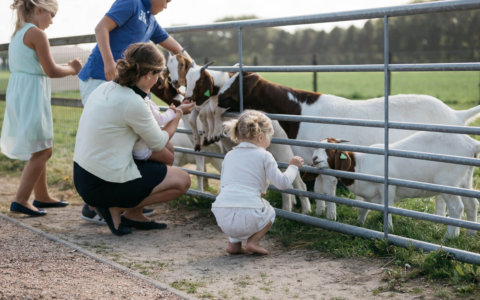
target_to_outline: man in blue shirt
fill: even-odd
[[[78,75],[79,79],[79,86],[83,105],[85,105],[88,97],[92,91],[102,83],[115,79],[116,61],[122,57],[123,53],[128,46],[134,43],[151,41],[176,54],[182,50],[182,46],[161,27],[155,19],[155,15],[167,8],[168,3],[172,0],[116,0],[112,5],[110,9],[97,25],[95,29],[95,34],[97,43],[84,66]],[[85,204],[82,210],[82,219],[99,224],[106,224],[103,218],[96,213],[92,208]],[[147,216],[153,213],[152,209],[144,208],[144,214]]]
[[[182,46],[161,27],[155,19],[155,15],[167,8],[168,3],[172,0],[116,0],[106,14],[97,25],[95,29],[95,33],[97,44],[93,50],[84,66],[79,74],[80,82],[80,91],[83,105],[85,105],[89,95],[97,86],[106,81],[114,80],[115,76],[116,61],[121,58],[124,51],[129,45],[134,43],[151,41],[176,54],[182,50]]]

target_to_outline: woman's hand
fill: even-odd
[[[289,163],[289,164],[294,165],[295,165],[299,168],[301,168],[304,162],[304,159],[303,158],[298,156],[293,156]]]
[[[112,60],[113,61],[106,62],[104,68],[105,76],[107,80],[107,81],[111,81],[115,79],[116,71],[116,63]]]

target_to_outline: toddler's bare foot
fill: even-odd
[[[263,255],[267,255],[270,253],[266,249],[258,245],[251,243],[247,243],[245,250],[249,253],[254,253]]]
[[[246,248],[241,247],[241,242],[237,243],[231,243],[229,242],[226,249],[226,252],[230,254],[243,254],[247,253],[245,249]]]

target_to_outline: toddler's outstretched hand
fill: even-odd
[[[76,58],[75,59],[68,62],[68,65],[73,68],[74,72],[75,72],[74,75],[77,75],[80,71],[82,68],[82,64],[80,59]]]
[[[289,164],[294,165],[295,165],[299,168],[302,167],[303,163],[304,163],[304,159],[303,158],[298,156],[293,156],[295,157],[292,157],[289,163]]]
[[[177,107],[177,109],[181,109],[184,115],[185,114],[189,114],[192,110],[194,108],[195,104],[194,102],[187,102],[183,101],[182,104]]]

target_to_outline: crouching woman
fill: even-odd
[[[169,141],[175,132],[182,114],[191,112],[194,104],[183,104],[176,108],[176,117],[161,129],[155,120],[146,101],[151,88],[157,81],[165,62],[163,55],[152,43],[137,43],[128,47],[123,58],[117,63],[117,79],[113,82],[105,82],[92,92],[84,109],[80,119],[76,140],[74,158],[74,184],[79,194],[87,204],[96,208],[104,217],[112,233],[120,236],[131,232],[131,227],[139,229],[165,229],[166,224],[154,222],[143,215],[142,210],[144,206],[170,201],[185,193],[190,185],[190,177],[185,171],[172,166],[174,157],[173,146]],[[135,142],[142,139],[152,151],[151,155],[145,160],[135,160],[132,154]]]

